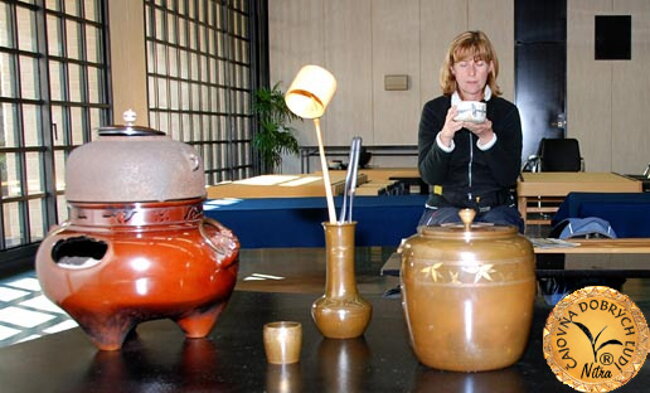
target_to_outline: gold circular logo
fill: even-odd
[[[543,335],[543,344],[544,356],[552,371],[560,381],[581,392],[608,392],[625,384],[637,374],[645,360],[649,349],[648,334],[648,327],[641,311],[628,297],[611,288],[600,286],[592,286],[578,290],[563,298],[554,308],[547,319]]]

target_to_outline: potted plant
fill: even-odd
[[[293,134],[294,128],[289,126],[290,122],[299,118],[288,109],[285,102],[283,93],[276,83],[272,88],[262,87],[255,92],[253,107],[253,112],[257,115],[259,127],[257,132],[253,138],[253,147],[257,149],[261,155],[263,166],[263,171],[267,173],[272,173],[274,169],[280,166],[282,161],[282,153],[288,153],[297,155],[299,151],[299,145],[297,140]]]

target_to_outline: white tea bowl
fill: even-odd
[[[466,121],[476,123],[481,123],[485,121],[486,117],[486,103],[478,101],[460,101],[457,106],[457,114],[454,120],[457,121]]]

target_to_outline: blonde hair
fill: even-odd
[[[501,91],[496,82],[498,74],[499,66],[497,57],[492,45],[486,34],[481,31],[467,31],[462,33],[452,40],[440,70],[440,84],[444,95],[450,95],[454,93],[457,88],[455,76],[452,74],[451,69],[456,62],[470,58],[482,60],[493,64],[492,70],[488,76],[487,83],[495,96],[501,95]]]

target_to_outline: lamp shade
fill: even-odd
[[[336,90],[337,83],[335,77],[328,70],[316,65],[305,65],[300,70],[287,91],[285,95],[285,101],[289,109],[298,116],[307,119],[313,119],[321,117],[324,113]]]

